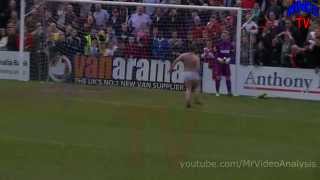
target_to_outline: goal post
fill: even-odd
[[[228,31],[234,48],[232,69],[233,83],[233,93],[238,96],[237,81],[238,72],[236,67],[240,65],[241,35],[241,21],[242,17],[241,8],[235,7],[223,7],[168,4],[159,4],[128,2],[85,0],[45,0],[46,12],[44,12],[42,24],[46,38],[44,42],[49,65],[48,72],[51,80],[73,82],[92,85],[107,85],[145,87],[180,90],[183,85],[182,75],[183,67],[179,63],[177,72],[170,74],[167,69],[172,61],[178,54],[195,48],[200,57],[208,46],[216,46],[221,38],[221,33]],[[202,59],[207,66],[203,73],[208,73],[210,69],[208,62]],[[213,79],[207,77],[204,83]],[[143,7],[141,11],[138,7]]]

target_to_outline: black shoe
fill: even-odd
[[[186,106],[186,108],[191,108],[191,104],[189,102]]]
[[[234,95],[232,93],[228,93],[227,96],[232,97]]]

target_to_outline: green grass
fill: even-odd
[[[233,168],[181,168],[180,162],[191,161],[206,161],[216,162],[237,160],[300,161],[320,161],[320,102],[301,101],[278,99],[260,100],[248,97],[216,97],[209,95],[203,95],[204,105],[195,107],[190,110],[183,108],[183,93],[158,90],[90,87],[55,84],[42,84],[38,82],[28,82],[0,81],[0,180],[125,180],[199,180],[203,179],[226,180],[318,180],[320,176],[320,168],[257,168],[253,167]]]

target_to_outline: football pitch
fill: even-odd
[[[0,180],[206,180],[320,180],[320,102],[279,99],[257,99],[249,97],[233,97],[206,95],[201,96],[205,104],[188,109],[184,108],[183,93],[163,90],[93,87],[64,84],[56,84],[33,82],[0,81]]]

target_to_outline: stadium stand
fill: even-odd
[[[212,13],[204,11],[195,11],[191,13],[174,9],[168,10],[138,7],[136,8],[91,6],[79,4],[60,3],[59,7],[52,3],[47,3],[47,8],[39,7],[26,18],[26,50],[33,52],[33,57],[37,57],[36,52],[43,46],[49,47],[53,52],[60,51],[68,51],[63,53],[72,54],[80,52],[85,54],[111,56],[122,54],[127,57],[173,59],[181,52],[187,50],[193,46],[197,47],[199,55],[205,47],[213,47],[220,39],[219,34],[223,31],[229,31],[232,36],[234,33],[235,16],[229,13]],[[143,0],[134,2],[157,3],[166,3],[190,5],[221,6],[240,6],[244,8],[241,59],[241,64],[306,68],[320,68],[320,18],[311,17],[312,22],[310,27],[306,29],[298,29],[294,16],[288,18],[286,11],[292,0],[244,0],[240,1],[230,0]],[[14,51],[18,49],[19,0],[2,0],[0,16],[0,34],[1,38],[0,45],[0,50],[7,50]],[[33,7],[40,4],[40,0],[28,0],[27,12]],[[41,13],[45,15],[45,23],[41,17]]]

